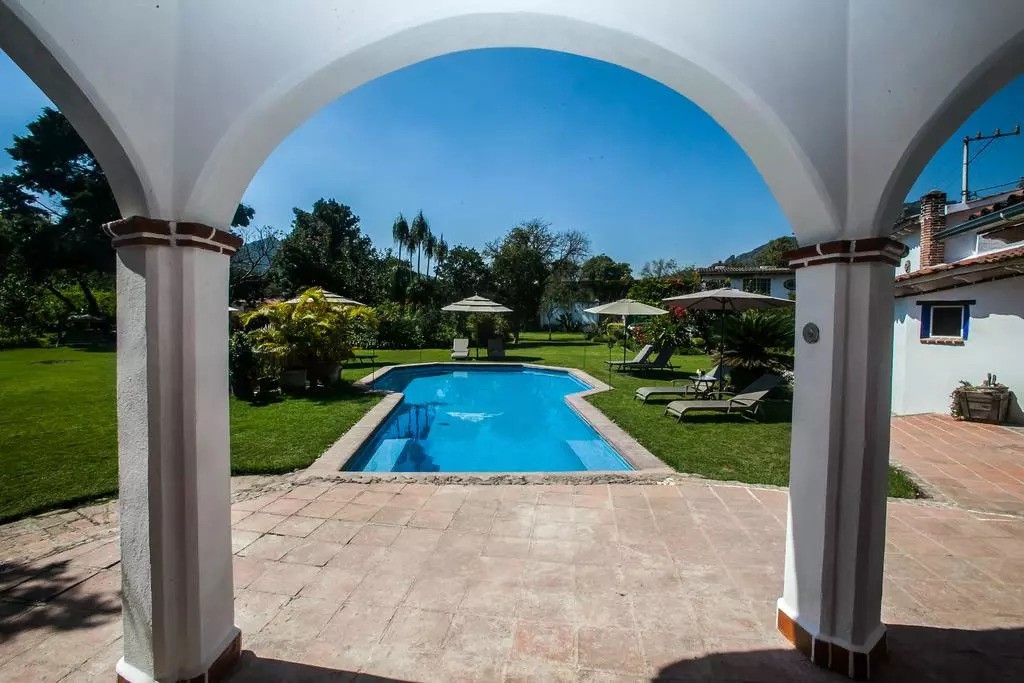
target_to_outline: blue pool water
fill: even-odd
[[[630,466],[565,401],[564,396],[591,388],[566,372],[525,368],[479,367],[395,368],[373,384],[374,388],[404,393],[404,400],[343,468],[349,471],[392,472],[552,472],[595,470],[630,470]]]

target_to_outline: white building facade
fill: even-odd
[[[746,267],[713,266],[697,269],[698,273],[708,289],[723,287],[731,287],[738,290],[757,293],[785,299],[794,297],[796,289],[795,269],[784,267],[760,266]]]
[[[930,412],[948,413],[951,393],[963,380],[977,385],[991,373],[1018,395],[1024,394],[1024,364],[1019,353],[1024,335],[1024,189],[1017,189],[979,200],[947,206],[945,193],[932,192],[922,198],[920,213],[901,221],[894,236],[910,248],[897,270],[894,319],[892,409],[896,415]],[[1012,402],[1008,419],[1021,424],[1024,417],[1017,402]]]

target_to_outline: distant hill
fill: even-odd
[[[715,262],[712,266],[740,267],[771,266],[783,267],[787,265],[786,260],[781,256],[787,252],[797,248],[798,244],[795,238],[791,236],[783,236],[764,243],[747,252],[736,255],[732,255],[721,261]]]
[[[280,240],[272,235],[263,239],[244,244],[232,258],[235,263],[242,264],[253,264],[253,270],[259,273],[266,272],[270,267],[272,259],[280,245]]]

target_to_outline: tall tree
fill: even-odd
[[[421,209],[414,218],[410,227],[410,239],[411,245],[415,247],[417,260],[416,267],[417,276],[421,273],[420,266],[421,248],[425,243],[430,233],[429,223],[424,216]]]
[[[402,258],[403,250],[410,246],[410,226],[402,213],[399,213],[394,222],[392,228],[392,236],[397,248],[398,258]],[[410,267],[411,265],[411,250],[410,252]]]
[[[459,300],[475,294],[492,295],[489,269],[483,256],[474,248],[460,245],[456,245],[439,261],[435,275],[438,285],[438,295],[444,298],[446,302]]]
[[[674,274],[680,270],[680,267],[676,260],[670,258],[668,259],[655,259],[644,264],[641,269],[640,274],[640,278],[665,278]]]
[[[377,275],[381,270],[381,258],[374,248],[370,239],[361,232],[358,218],[349,207],[334,200],[319,199],[315,202],[310,212],[295,208],[291,234],[283,239],[274,257],[272,267],[274,277],[283,291],[293,293],[311,286],[319,286],[336,293],[370,303],[380,298]]]
[[[120,214],[104,173],[85,143],[62,114],[51,108],[44,108],[40,116],[27,125],[27,135],[15,136],[7,151],[15,165],[10,173],[0,176],[0,210],[12,223],[11,250],[23,269],[25,280],[48,290],[64,302],[70,311],[77,311],[77,307],[59,291],[70,284],[80,289],[88,312],[94,315],[102,314],[92,289],[97,285],[111,286],[115,263],[114,254],[109,241],[100,228],[103,223],[118,218]],[[248,225],[254,215],[252,208],[239,204],[232,225]]]
[[[587,259],[580,267],[580,279],[582,286],[589,290],[592,296],[601,301],[606,302],[621,298],[629,288],[632,282],[630,264],[622,262],[616,262],[604,253]]]
[[[498,296],[503,303],[514,310],[508,316],[516,335],[530,321],[535,320],[540,308],[549,276],[554,272],[575,267],[586,257],[589,246],[586,236],[577,231],[553,232],[549,223],[535,219],[517,225],[501,239],[487,244],[486,253],[491,260],[491,270]]]
[[[428,231],[424,243],[423,248],[427,263],[426,266],[426,275],[430,277],[430,271],[431,263],[437,253],[438,241],[432,232]]]

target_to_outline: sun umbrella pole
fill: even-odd
[[[726,306],[724,300],[722,304],[720,328],[720,342],[718,363],[719,371],[719,390],[721,393],[724,389],[724,372],[722,368],[724,353],[725,327]]]
[[[622,318],[623,324],[623,362],[625,365],[626,359],[626,345],[628,337],[627,316],[623,314]]]

